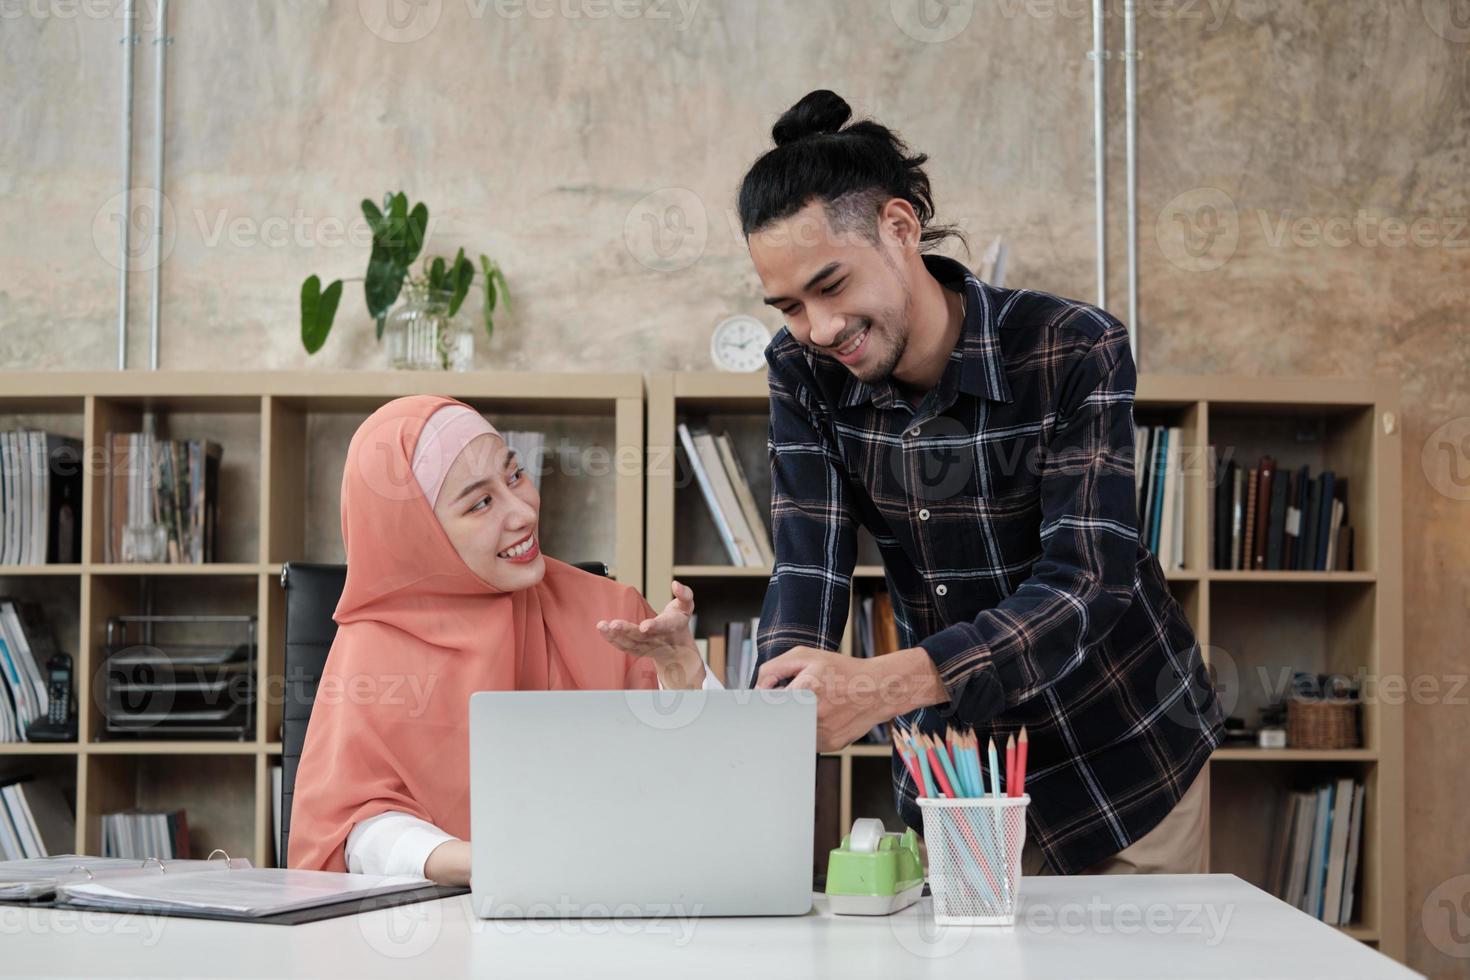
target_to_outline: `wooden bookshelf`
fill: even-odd
[[[1286,667],[1403,678],[1399,408],[1397,387],[1383,381],[1143,375],[1139,380],[1135,409],[1137,423],[1178,425],[1199,463],[1185,473],[1185,567],[1167,572],[1172,592],[1191,619],[1213,670],[1236,677],[1226,708],[1252,725],[1265,692],[1258,679]],[[1343,752],[1222,746],[1210,760],[1209,869],[1263,883],[1275,817],[1272,807],[1285,789],[1331,777],[1354,776],[1367,784],[1359,901],[1353,922],[1341,930],[1402,961],[1405,947],[1403,708],[1385,697],[1363,707],[1364,747]],[[724,621],[758,615],[769,570],[730,567],[696,484],[682,479],[675,455],[677,422],[690,418],[730,432],[759,501],[769,496],[765,442],[769,392],[764,374],[654,373],[647,378],[648,454],[647,592],[653,602],[666,595],[670,578],[686,579],[695,591],[702,633],[722,630]],[[1329,467],[1350,477],[1356,558],[1353,572],[1236,572],[1209,568],[1212,502],[1204,459],[1209,446],[1234,446],[1238,462],[1270,453],[1287,466]],[[840,803],[835,834],[845,831],[854,816],[877,816],[897,825],[889,784],[890,748],[857,743],[823,758],[834,765]],[[853,595],[881,583],[882,567],[870,540],[860,545]],[[840,650],[852,653],[850,628]]]
[[[768,493],[765,442],[768,389],[761,375],[342,372],[0,372],[0,428],[31,426],[78,437],[95,465],[106,431],[136,429],[145,410],[156,411],[163,435],[212,438],[223,443],[221,561],[205,565],[126,565],[102,561],[101,468],[91,464],[83,487],[83,561],[69,565],[0,567],[0,593],[41,601],[62,648],[76,656],[82,739],[77,745],[0,744],[0,772],[24,771],[61,784],[78,805],[77,849],[97,851],[101,813],[130,806],[187,807],[193,841],[270,862],[270,766],[279,760],[282,600],[279,571],[286,560],[341,560],[337,496],[348,437],[372,409],[399,394],[442,393],[464,398],[505,428],[537,428],[609,450],[598,466],[546,489],[547,551],[568,560],[607,559],[620,580],[642,584],[656,607],[677,575],[695,588],[703,633],[727,619],[757,615],[769,570],[730,567],[695,486],[677,487],[674,428],[681,416],[710,421],[730,431],[759,498]],[[1236,445],[1242,460],[1270,452],[1286,464],[1328,465],[1351,476],[1356,566],[1352,572],[1230,572],[1207,568],[1211,499],[1203,466],[1185,476],[1186,566],[1166,575],[1213,662],[1229,660],[1242,678],[1281,666],[1288,643],[1303,668],[1403,677],[1400,459],[1397,390],[1379,381],[1144,376],[1138,387],[1137,421],[1181,426],[1189,446]],[[181,602],[200,596],[225,609],[255,613],[261,645],[255,738],[244,742],[103,739],[91,691],[107,616],[132,609],[142,580]],[[1222,747],[1211,763],[1210,869],[1260,882],[1272,826],[1270,801],[1289,785],[1349,774],[1368,783],[1358,920],[1342,930],[1401,960],[1405,940],[1403,707],[1387,698],[1364,708],[1365,746],[1343,753]],[[821,771],[837,781],[841,830],[858,814],[898,822],[892,808],[887,747],[859,744],[822,758]],[[854,588],[869,591],[882,584],[882,563],[869,539],[860,548]],[[1233,712],[1254,723],[1253,689],[1246,685]]]
[[[76,850],[100,852],[100,814],[130,807],[187,808],[192,848],[200,857],[216,846],[265,866],[273,861],[270,766],[279,763],[283,655],[281,565],[290,560],[341,561],[338,493],[348,439],[364,417],[392,397],[418,393],[449,394],[475,405],[502,428],[547,430],[549,450],[563,438],[569,464],[550,461],[543,485],[543,535],[549,553],[570,560],[606,560],[618,579],[642,585],[644,578],[644,381],[637,374],[305,372],[0,372],[0,429],[34,426],[84,440],[83,561],[64,565],[0,566],[0,594],[41,601],[61,648],[75,657],[80,730],[77,744],[0,743],[0,773],[26,772],[61,785],[77,812]],[[197,604],[256,616],[259,648],[254,736],[244,741],[108,738],[93,699],[108,616],[136,611],[140,582],[151,582],[159,611],[194,611]],[[160,436],[213,439],[222,443],[220,561],[201,565],[104,563],[103,450],[107,431],[137,431],[144,411],[153,411]]]

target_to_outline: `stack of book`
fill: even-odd
[[[47,659],[58,650],[39,604],[0,598],[0,742],[22,742],[28,740],[27,729],[32,721],[46,718],[49,710],[49,694],[46,682]]]
[[[1285,799],[1285,819],[1278,822],[1279,829],[1272,846],[1267,885],[1274,895],[1332,926],[1352,923],[1362,835],[1365,785],[1350,778],[1343,778],[1304,792],[1293,792]]]
[[[210,440],[167,440],[145,432],[107,433],[106,471],[104,561],[113,562],[203,563],[215,560],[218,525],[218,491],[222,446]]]
[[[741,567],[771,567],[774,563],[773,549],[763,511],[769,509],[758,506],[727,432],[714,437],[707,429],[679,423],[678,428],[680,446],[704,498],[732,564]]]
[[[1184,529],[1185,511],[1181,460],[1184,449],[1181,427],[1159,426],[1136,426],[1135,466],[1140,539],[1148,549],[1156,555],[1165,571],[1184,568]]]
[[[1280,467],[1272,456],[1262,456],[1254,466],[1246,468],[1229,459],[1218,459],[1214,468],[1214,516],[1212,527],[1214,568],[1228,570],[1274,570],[1341,571],[1353,569],[1353,529],[1348,523],[1348,480],[1328,469],[1314,478],[1306,465],[1292,471]]]
[[[131,811],[103,814],[102,821],[103,856],[144,859],[156,857],[162,859],[185,858],[189,857],[189,836],[186,810],[178,809],[165,812],[149,812]]]
[[[0,431],[0,564],[76,563],[80,561],[82,472],[82,444],[76,439],[35,430]]]
[[[74,813],[55,784],[26,777],[10,777],[0,787],[0,856],[7,860],[47,857],[52,854],[65,853],[72,848],[75,829]]]

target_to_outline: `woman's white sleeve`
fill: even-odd
[[[706,663],[704,677],[701,690],[723,690],[724,686],[713,673]],[[665,690],[660,677],[658,680],[658,690]]]
[[[424,877],[424,866],[431,852],[441,844],[457,839],[431,823],[406,813],[395,811],[388,811],[355,823],[344,846],[348,872],[384,875],[399,875]]]

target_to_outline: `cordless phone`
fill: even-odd
[[[30,741],[75,741],[77,737],[76,723],[71,711],[73,664],[69,654],[57,652],[47,659],[48,685],[48,710],[46,718],[33,721],[26,730]]]

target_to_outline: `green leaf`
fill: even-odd
[[[428,285],[431,290],[439,290],[444,288],[446,268],[443,257],[435,257],[430,267],[428,275]]]
[[[300,299],[302,343],[308,354],[315,354],[324,344],[332,325],[342,292],[343,283],[336,279],[322,292],[319,276],[311,275],[302,285]]]
[[[494,325],[494,312],[498,302],[503,301],[504,307],[509,308],[509,293],[504,274],[498,265],[482,253],[479,258],[484,280],[485,296],[483,310],[483,318],[487,336],[493,335]]]
[[[378,333],[381,338],[382,325],[388,311],[397,299],[409,267],[398,261],[397,256],[385,246],[375,243],[370,258],[364,283],[367,311],[378,320]]]
[[[362,211],[375,238],[378,235],[383,224],[383,213],[371,200],[365,199],[361,203]]]
[[[429,212],[426,205],[420,202],[408,214],[406,220],[406,239],[404,245],[403,261],[405,265],[411,264],[421,251],[423,246],[427,229]]]
[[[447,313],[451,317],[457,313],[467,294],[473,279],[474,271],[472,263],[465,257],[463,248],[460,248],[448,275],[448,283],[453,292]]]

